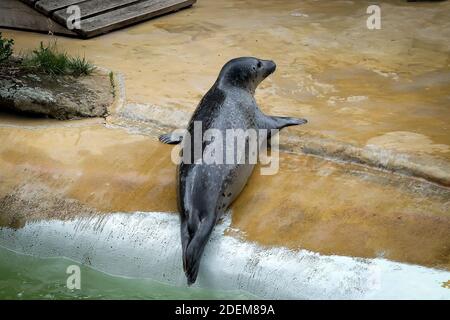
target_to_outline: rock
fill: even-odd
[[[105,117],[108,113],[108,107],[112,104],[113,100],[108,75],[95,72],[91,75],[79,77],[67,76],[56,76],[35,72],[31,72],[20,67],[19,61],[12,61],[0,65],[0,109],[10,109],[15,111],[42,115],[62,120],[83,118],[86,117]]]

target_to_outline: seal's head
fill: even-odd
[[[276,65],[272,60],[264,60],[252,57],[239,57],[231,60],[224,65],[219,75],[218,80],[220,84],[229,85],[242,88],[254,93],[255,89],[264,79],[275,71]]]

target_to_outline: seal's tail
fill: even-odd
[[[206,244],[210,236],[214,226],[214,219],[205,218],[202,220],[198,220],[193,223],[191,217],[187,220],[191,220],[191,221],[181,221],[181,235],[183,254],[183,266],[187,280],[188,285],[193,284],[196,280],[198,273],[200,261]]]

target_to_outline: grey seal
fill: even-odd
[[[201,100],[188,124],[187,131],[192,143],[186,145],[182,136],[169,133],[160,136],[159,140],[164,143],[175,144],[182,142],[182,153],[187,148],[192,149],[190,161],[182,160],[177,169],[177,185],[178,207],[180,214],[183,267],[189,285],[195,282],[198,274],[200,260],[207,242],[217,221],[243,189],[254,168],[254,164],[249,163],[219,164],[198,163],[193,147],[195,141],[194,122],[201,121],[203,130],[214,129],[224,132],[228,129],[281,129],[288,126],[298,125],[306,123],[305,119],[286,117],[268,116],[262,113],[254,98],[254,94],[257,87],[264,79],[275,71],[276,65],[273,61],[260,59],[252,57],[243,57],[230,60],[224,65],[216,81],[210,89]],[[202,142],[201,148],[202,152],[207,151],[208,143]],[[266,138],[271,138],[269,133]]]

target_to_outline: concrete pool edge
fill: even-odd
[[[242,290],[262,298],[287,299],[450,299],[450,290],[442,285],[450,279],[450,272],[431,268],[389,261],[381,258],[368,259],[340,256],[327,256],[304,250],[295,251],[280,247],[265,247],[223,234],[229,228],[230,216],[226,216],[221,224],[217,225],[203,257],[202,265],[196,286],[209,289],[232,290]],[[17,230],[6,228],[0,228],[0,245],[8,249],[23,253],[44,257],[63,256],[109,274],[150,279],[177,286],[185,287],[185,280],[181,265],[178,216],[172,214],[157,212],[147,213],[137,212],[133,214],[116,213],[108,215],[77,218],[65,221],[55,220],[45,220],[29,222],[22,228]]]

